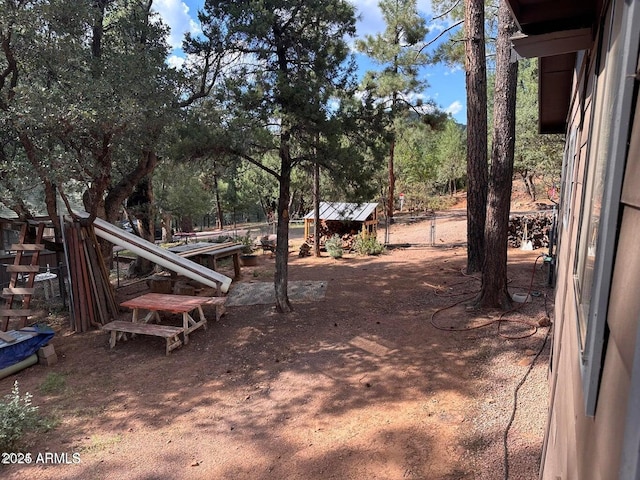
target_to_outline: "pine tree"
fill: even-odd
[[[379,6],[386,24],[385,32],[373,36],[369,36],[356,44],[359,50],[381,66],[381,71],[368,71],[363,80],[363,89],[375,95],[383,103],[388,116],[388,185],[386,205],[388,219],[392,220],[395,202],[395,184],[396,180],[394,160],[396,144],[395,120],[402,113],[421,104],[412,97],[417,93],[421,93],[426,87],[426,83],[418,79],[418,69],[427,63],[427,58],[422,52],[425,36],[428,32],[425,21],[418,13],[415,0],[381,0]]]
[[[324,133],[334,134],[329,116],[329,104],[337,91],[345,87],[352,73],[345,63],[349,54],[346,38],[355,34],[355,19],[352,4],[341,0],[324,0],[315,2],[278,0],[207,0],[200,15],[204,33],[228,55],[238,60],[230,66],[220,107],[225,112],[221,117],[221,136],[218,148],[222,152],[235,155],[258,166],[275,177],[278,181],[276,262],[274,280],[277,310],[284,313],[292,310],[288,295],[288,260],[289,210],[292,172],[298,165],[313,161],[316,140]],[[267,152],[276,152],[280,164],[274,169],[261,162]]]
[[[511,305],[511,299],[507,290],[507,241],[514,158],[516,90],[518,70],[518,63],[511,61],[511,46],[510,39],[517,29],[506,2],[501,2],[498,14],[498,36],[496,46],[496,64],[494,106],[494,119],[490,177],[489,181],[487,218],[485,228],[485,243],[484,262],[482,270],[482,287],[477,303],[480,307],[506,308]]]
[[[482,271],[484,253],[484,235],[488,182],[487,141],[487,86],[484,19],[484,0],[465,0],[465,47],[466,59],[465,63],[467,98],[467,237],[467,273]]]

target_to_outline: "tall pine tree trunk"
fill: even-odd
[[[488,197],[488,207],[485,231],[485,251],[481,290],[477,305],[481,307],[500,308],[506,309],[511,306],[511,299],[507,289],[507,240],[512,184],[515,137],[515,113],[518,64],[510,61],[511,55],[510,37],[515,33],[515,25],[505,1],[500,3],[498,15],[498,36],[496,46],[496,62],[494,120],[491,170]]]
[[[314,218],[314,254],[317,258],[321,256],[320,247],[320,214],[319,210],[320,206],[320,167],[318,162],[316,161],[314,165],[313,192]]]
[[[486,214],[488,165],[487,160],[487,102],[486,59],[484,29],[484,0],[465,0],[465,58],[467,101],[467,253],[467,273],[480,271],[483,265],[484,249],[484,233]]]
[[[286,131],[281,134],[279,157],[281,161],[281,168],[279,182],[279,196],[277,208],[277,233],[275,267],[274,282],[276,302],[276,310],[281,313],[293,312],[293,308],[288,297],[288,247],[289,225],[289,205],[292,167],[289,140],[290,142],[290,133]]]
[[[391,141],[388,162],[388,187],[387,210],[387,217],[389,222],[393,223],[394,210],[395,182],[394,160],[395,144],[395,137]]]
[[[217,214],[216,223],[216,229],[222,229],[224,225],[224,221],[223,220],[224,216],[222,204],[220,196],[219,187],[218,176],[214,170],[213,178],[214,190],[216,206],[216,216]]]

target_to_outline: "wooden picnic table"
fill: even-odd
[[[103,326],[104,330],[111,331],[110,345],[112,349],[115,345],[117,340],[124,337],[126,340],[126,333],[139,334],[145,334],[164,337],[167,341],[167,354],[173,349],[178,347],[181,343],[177,337],[180,332],[183,336],[184,344],[188,343],[190,333],[201,327],[205,330],[207,321],[202,308],[206,304],[216,305],[216,321],[220,318],[226,297],[210,297],[149,293],[121,303],[120,305],[132,309],[132,322],[115,321]],[[173,327],[148,324],[152,321],[160,322],[159,312],[182,314],[182,327]],[[197,310],[199,319],[194,318],[191,313]],[[146,316],[141,317],[141,310],[147,310]]]

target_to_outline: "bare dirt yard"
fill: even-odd
[[[166,355],[162,338],[140,336],[109,349],[107,332],[69,333],[65,321],[51,321],[58,332],[53,342],[60,361],[51,367],[37,365],[0,381],[0,397],[8,393],[17,379],[21,393],[30,392],[41,413],[56,420],[53,430],[29,435],[21,452],[57,454],[55,462],[0,466],[2,479],[115,479],[138,480],[163,479],[364,479],[537,479],[547,410],[548,318],[552,300],[540,251],[509,250],[509,285],[511,293],[532,293],[531,303],[517,304],[514,312],[472,311],[465,307],[481,286],[477,278],[465,274],[465,216],[450,215],[437,221],[435,246],[425,246],[431,227],[429,220],[393,225],[392,243],[422,245],[390,249],[376,258],[348,254],[342,259],[299,257],[292,241],[289,272],[291,281],[321,285],[314,296],[295,300],[293,314],[277,315],[270,304],[230,306],[218,323],[207,306],[208,330],[199,329],[190,335],[190,343]],[[256,267],[243,267],[241,284],[272,282],[274,259],[263,253]],[[118,290],[120,301],[146,292],[144,282]],[[165,315],[162,323],[180,323],[177,317]],[[122,311],[122,319],[130,319],[130,312]]]

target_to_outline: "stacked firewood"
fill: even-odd
[[[549,245],[549,233],[552,227],[553,219],[552,215],[543,213],[532,215],[514,215],[509,218],[508,239],[508,245],[514,248],[518,248],[522,247],[524,242],[525,247],[531,247],[532,249],[547,248]]]
[[[76,332],[84,332],[90,330],[93,326],[99,328],[118,316],[118,308],[113,287],[109,278],[109,273],[93,228],[82,226],[77,222],[65,222],[65,234],[66,250],[70,280],[71,311],[70,326]]]
[[[323,246],[327,240],[335,235],[341,237],[343,249],[348,251],[352,250],[353,246],[358,235],[358,232],[353,225],[349,225],[347,222],[335,221],[329,221],[321,220],[319,229],[320,245]],[[306,239],[306,243],[313,245],[314,241],[313,235],[310,235],[308,239]]]
[[[311,252],[312,248],[310,244],[306,242],[303,242],[300,248],[299,255],[299,257],[303,257],[310,256],[313,254]]]
[[[335,235],[339,236],[342,242],[342,248],[346,251],[352,251],[358,234],[350,233],[346,233],[341,235],[337,234],[327,236],[323,235],[320,238],[320,243],[321,247],[324,247],[325,241],[331,238]],[[312,235],[304,242],[309,245],[309,250],[314,243],[315,242]],[[305,256],[301,254],[300,256]]]

